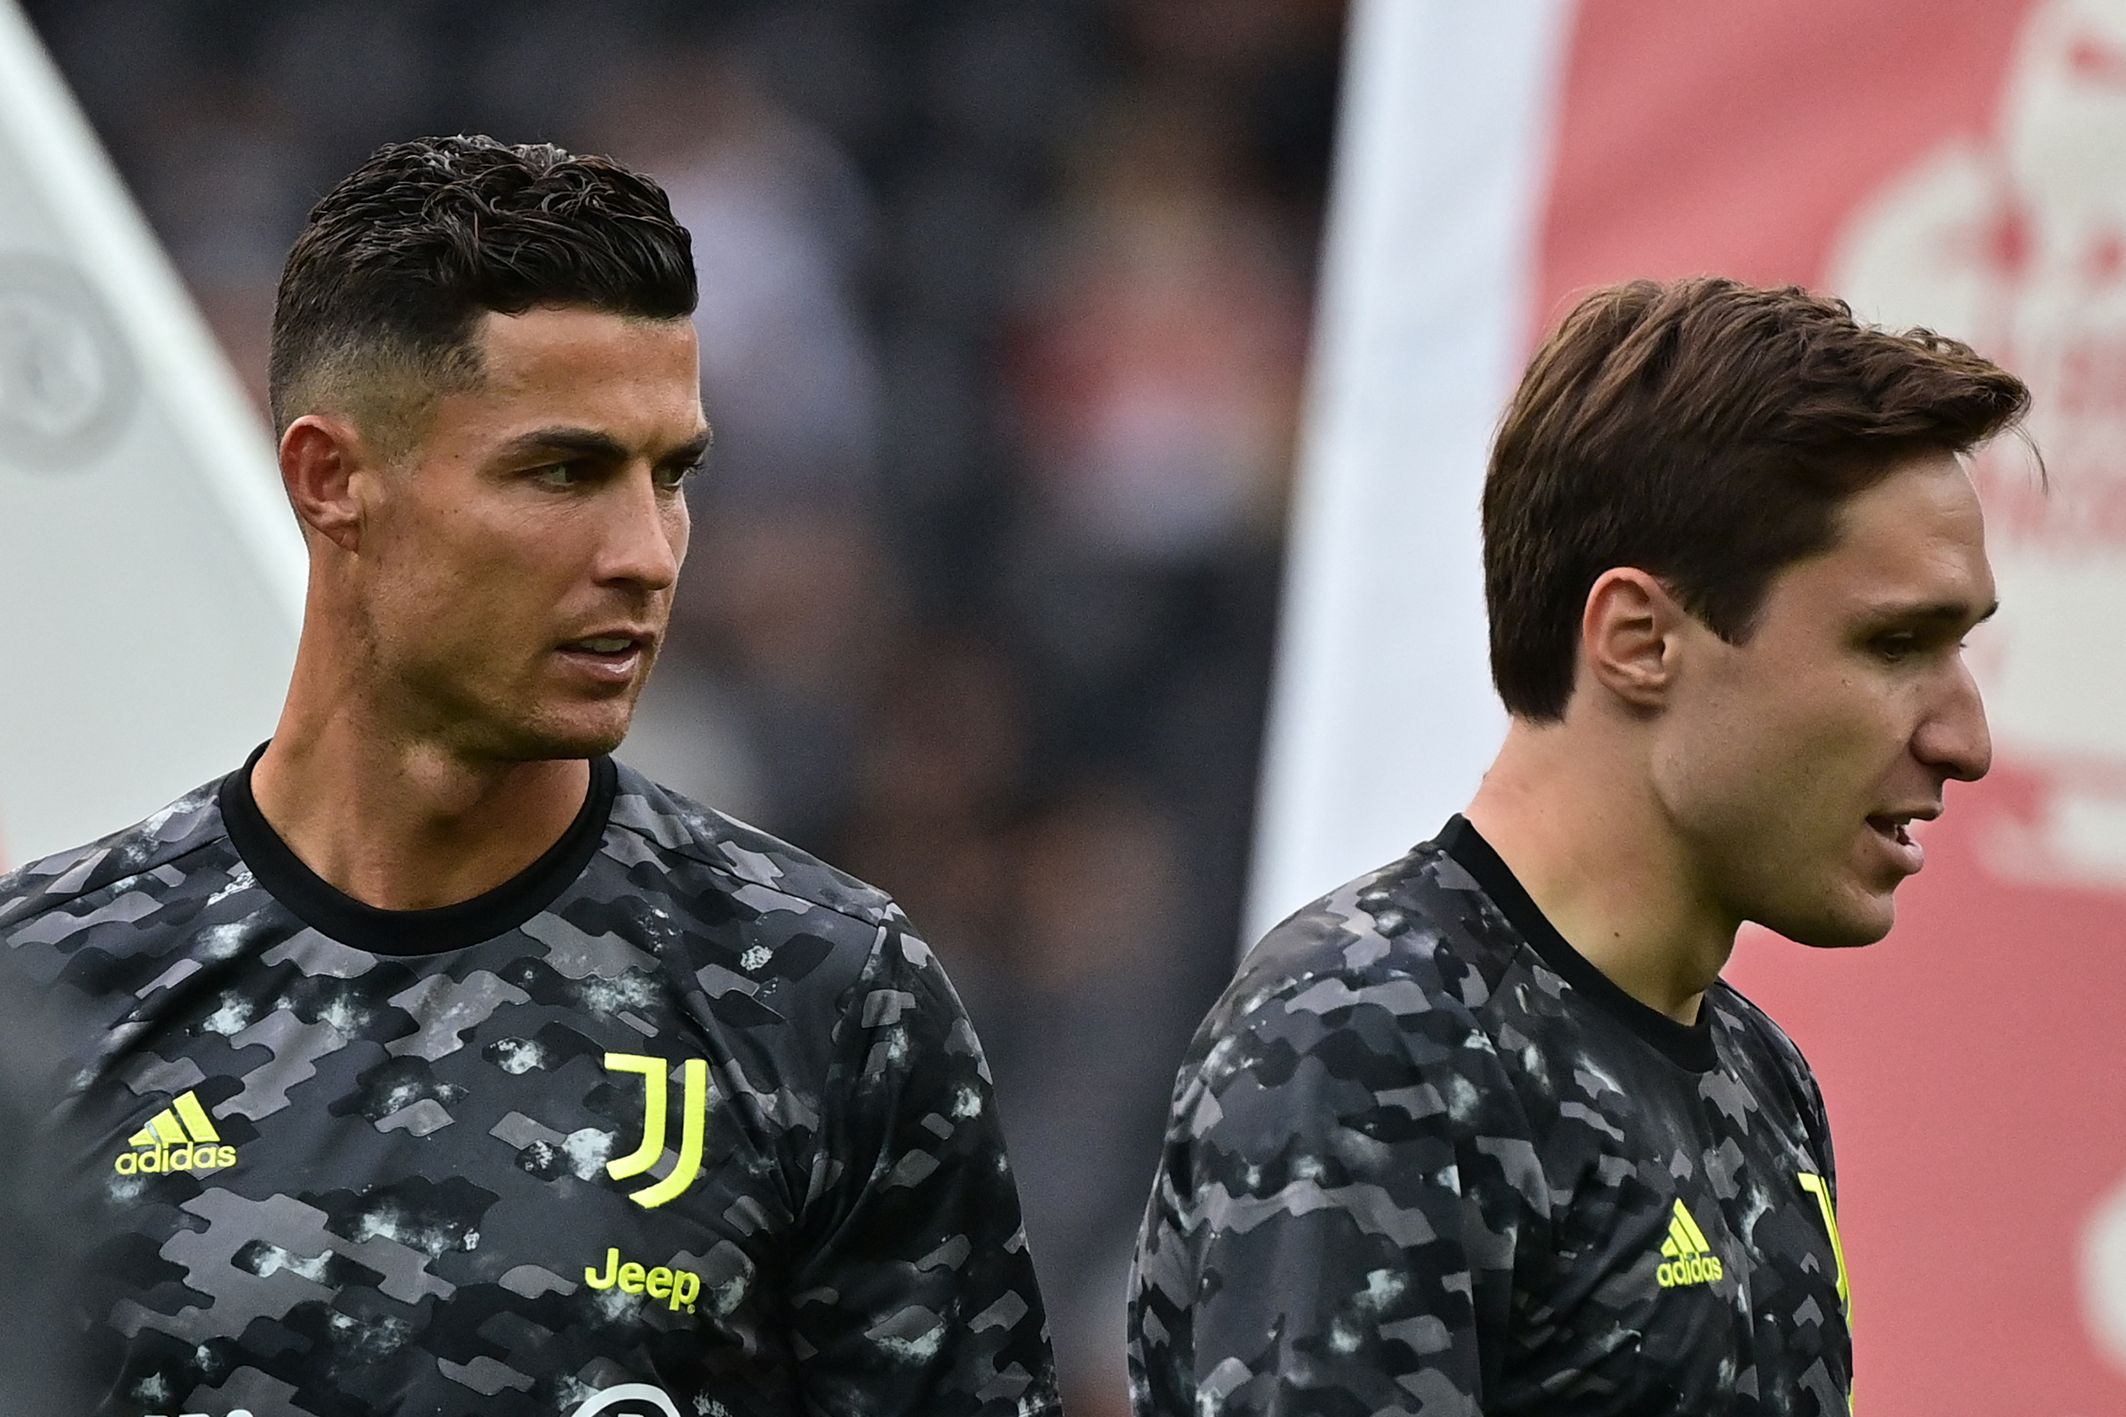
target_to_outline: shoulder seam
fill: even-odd
[[[1408,981],[1424,991],[1429,1004],[1437,1007],[1443,1012],[1459,1013],[1473,1022],[1480,1022],[1485,1006],[1473,1006],[1451,992],[1442,981],[1438,981],[1445,993],[1436,993],[1416,971],[1401,967],[1382,968],[1377,963],[1360,966],[1341,963],[1291,975],[1260,996],[1253,1008],[1274,1001],[1288,1001],[1310,986],[1328,980],[1339,980],[1354,984],[1390,979]],[[1487,1050],[1496,1056],[1497,1048],[1485,1034]]]
[[[1726,995],[1740,1006],[1738,1011],[1747,1025],[1767,1035],[1780,1046],[1796,1055],[1808,1067],[1805,1053],[1784,1027],[1761,1006],[1724,978],[1715,980],[1714,988],[1725,991]]]
[[[6,922],[9,928],[17,927],[67,905],[100,893],[121,888],[154,871],[181,861],[219,842],[229,840],[224,829],[173,855],[156,861],[128,874],[90,889],[73,891],[63,895],[46,895],[33,910],[22,916]]]
[[[876,918],[870,918],[829,902],[802,895],[779,886],[752,879],[741,874],[727,862],[716,860],[698,850],[689,850],[691,841],[672,846],[662,843],[636,824],[615,819],[610,824],[637,837],[656,851],[673,853],[740,883],[773,892],[786,898],[839,916],[867,929],[882,930],[891,923],[890,914],[894,904],[892,897],[883,891],[879,892],[883,905]]]

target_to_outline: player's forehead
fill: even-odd
[[[690,320],[645,319],[582,307],[538,307],[520,314],[485,313],[472,331],[481,373],[471,388],[445,398],[441,414],[492,445],[520,443],[544,427],[594,430],[632,448],[655,454],[699,439],[706,429],[700,399],[697,338]]]
[[[1985,617],[1997,601],[1996,585],[1985,546],[1983,517],[1979,499],[1961,462],[1949,453],[1913,458],[1841,504],[1835,516],[1836,537],[1828,550],[1786,567],[1775,581],[1768,608],[1784,602],[1817,614],[1881,618],[1899,611],[1941,620],[1961,619],[1972,624]]]
[[[490,391],[503,395],[525,386],[547,391],[557,382],[580,383],[589,375],[595,383],[617,379],[667,379],[698,387],[698,340],[691,320],[646,318],[585,306],[539,306],[517,313],[485,311],[476,320],[470,334]]]

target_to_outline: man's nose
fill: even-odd
[[[1982,696],[1968,667],[1960,658],[1955,662],[1953,678],[1941,702],[1921,725],[1914,739],[1913,752],[1921,761],[1944,772],[1947,777],[1962,781],[1975,781],[1985,775],[1991,767],[1992,747]]]
[[[683,505],[676,505],[676,498],[660,490],[650,476],[621,478],[606,508],[607,525],[599,576],[601,582],[635,585],[655,592],[675,585],[680,565],[677,524],[685,517]]]

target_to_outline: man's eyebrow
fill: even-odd
[[[521,455],[559,453],[610,461],[625,461],[629,452],[617,439],[592,429],[570,426],[550,426],[529,431],[508,440],[496,450],[497,459],[513,460]]]
[[[1998,611],[2000,603],[1997,599],[1975,614],[1970,602],[1953,600],[1933,602],[1903,603],[1894,602],[1877,605],[1870,610],[1869,619],[1879,621],[1920,621],[1950,624],[1979,624],[1991,619]]]
[[[560,454],[609,462],[625,462],[630,456],[629,448],[610,435],[593,429],[562,425],[535,429],[509,439],[496,450],[496,459],[512,461],[528,455]],[[665,455],[659,462],[669,463],[697,461],[706,454],[711,442],[711,432],[705,430]]]

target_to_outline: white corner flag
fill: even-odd
[[[1561,0],[1493,7],[1420,0],[1362,0],[1354,7],[1300,480],[1298,484],[1247,912],[1248,942],[1305,902],[1409,850],[1468,802],[1503,736],[1506,717],[1490,686],[1481,571],[1479,500],[1492,425],[1518,379],[1530,314],[1525,275],[1546,174],[1547,136],[1572,8]]]
[[[234,764],[271,730],[292,659],[306,570],[299,536],[283,501],[261,424],[14,0],[0,0],[0,627],[0,867],[113,832]]]

